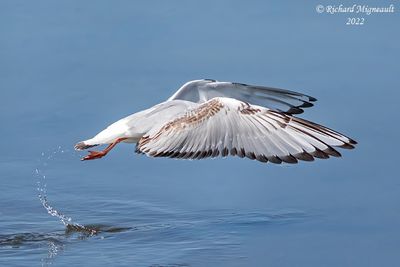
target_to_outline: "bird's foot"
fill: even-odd
[[[101,158],[107,154],[105,151],[89,151],[89,154],[81,159],[83,161],[87,160],[91,160]]]

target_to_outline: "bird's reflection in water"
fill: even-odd
[[[76,244],[91,238],[106,241],[101,245],[115,247],[114,241],[119,240],[117,245],[127,247],[136,251],[135,255],[126,255],[129,259],[145,266],[187,266],[186,261],[196,255],[213,253],[215,261],[221,262],[235,258],[240,259],[241,236],[256,228],[266,229],[280,225],[304,220],[309,215],[301,211],[291,210],[265,211],[212,210],[178,210],[139,200],[114,200],[109,198],[101,199],[95,203],[90,203],[95,207],[103,207],[106,203],[112,215],[118,210],[118,217],[110,217],[110,212],[93,213],[89,218],[95,224],[80,224],[72,218],[53,206],[48,197],[47,184],[48,179],[47,175],[49,168],[56,161],[73,158],[74,162],[80,156],[73,152],[59,148],[42,154],[37,167],[33,173],[37,183],[38,198],[47,213],[58,220],[64,227],[62,231],[42,230],[37,233],[26,233],[7,235],[0,235],[0,248],[5,252],[11,254],[22,261],[26,259],[26,250],[41,250],[39,259],[43,266],[52,265],[57,258]],[[116,238],[107,238],[114,234]],[[154,265],[155,262],[163,265]],[[102,221],[106,224],[97,223]],[[83,214],[78,212],[77,216]],[[123,232],[122,236],[117,234]]]
[[[64,244],[56,242],[50,241],[48,241],[48,247],[47,252],[48,250],[47,256],[41,260],[42,264],[42,266],[46,266],[51,265],[56,257],[61,250],[62,252],[64,248]]]
[[[79,233],[81,237],[86,238],[102,233],[117,233],[130,230],[133,228],[131,227],[116,227],[100,224],[84,225],[84,226],[77,224],[70,224],[66,226],[65,234],[68,236],[77,233]]]
[[[66,226],[65,231],[61,231],[46,233],[20,233],[4,235],[0,235],[0,247],[4,252],[8,249],[30,248],[33,249],[39,248],[41,250],[47,247],[47,253],[41,260],[43,266],[51,265],[56,257],[63,251],[68,244],[77,241],[81,241],[98,235],[102,233],[118,233],[134,229],[131,227],[118,227],[101,224],[85,225],[71,224]]]

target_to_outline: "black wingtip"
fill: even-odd
[[[305,111],[297,107],[291,107],[290,109],[286,111],[278,110],[279,111],[285,114],[291,115],[294,114],[299,115],[297,114],[301,114]]]
[[[297,107],[304,108],[308,108],[314,106],[314,104],[309,102],[305,102],[299,106]]]
[[[338,146],[344,149],[354,149],[355,148],[352,144],[348,143],[345,143],[345,144]]]
[[[355,145],[359,143],[353,139],[349,139],[349,143]]]

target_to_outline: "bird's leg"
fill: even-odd
[[[101,158],[104,156],[120,142],[125,140],[128,138],[119,138],[117,139],[106,147],[104,150],[100,151],[89,151],[89,154],[81,159],[83,161],[87,160],[91,160]]]

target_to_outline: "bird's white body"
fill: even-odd
[[[128,116],[112,124],[92,138],[76,144],[76,149],[84,149],[96,145],[111,144],[110,148],[103,154],[94,156],[90,155],[83,159],[91,159],[104,156],[117,142],[137,143],[137,152],[144,153],[150,156],[158,156],[195,159],[210,157],[233,155],[255,159],[264,162],[282,163],[281,162],[295,163],[299,160],[312,161],[314,157],[323,158],[340,155],[333,147],[353,148],[355,141],[337,132],[323,126],[298,118],[292,115],[303,112],[302,108],[311,107],[316,99],[312,97],[288,90],[227,82],[218,82],[214,80],[195,80],[185,84],[172,96],[166,101],[147,109]]]
[[[99,133],[91,139],[84,141],[85,144],[90,145],[99,145],[112,143],[116,138],[128,138],[122,142],[129,143],[136,143],[152,128],[162,124],[172,119],[185,111],[186,109],[194,106],[194,104],[188,101],[174,100],[160,103],[148,109],[132,114],[115,122]]]

